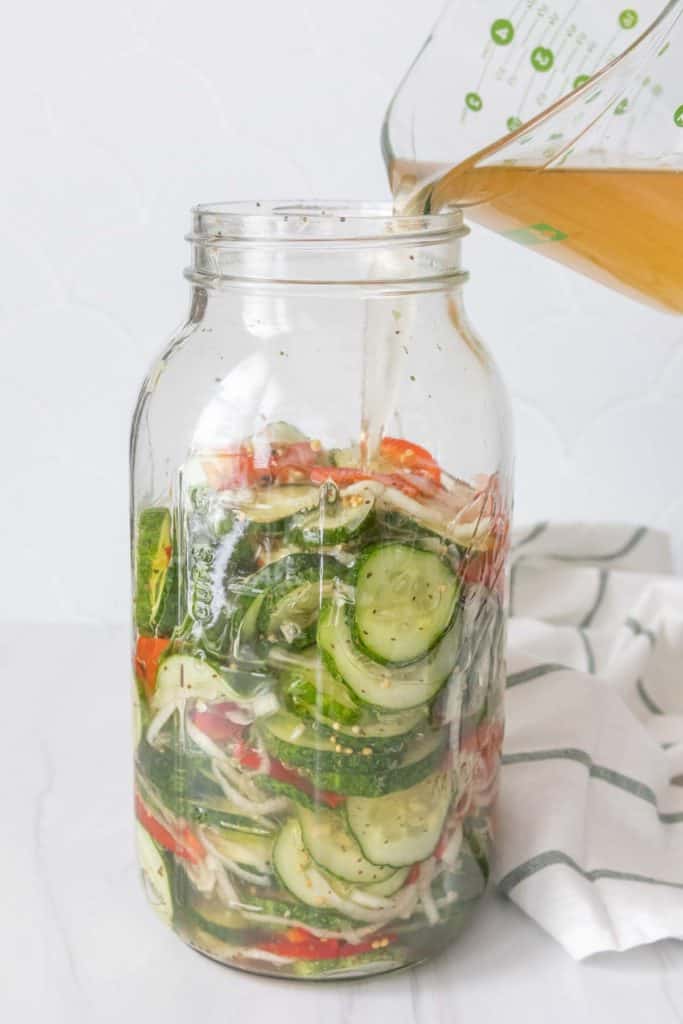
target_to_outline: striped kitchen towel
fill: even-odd
[[[507,726],[498,817],[497,886],[578,959],[605,950],[621,950],[667,937],[683,938],[683,578],[673,576],[667,536],[649,529],[608,525],[540,525],[518,532],[513,539],[508,647]]]

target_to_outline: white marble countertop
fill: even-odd
[[[133,858],[129,676],[125,629],[89,626],[34,626],[0,625],[0,657],[4,678],[4,720],[0,747],[3,805],[10,811],[4,822],[0,861],[3,882],[0,945],[0,1021],[81,1024],[129,1021],[147,1024],[227,1024],[234,1021],[296,1020],[298,1024],[359,1024],[383,1018],[395,1024],[456,1024],[463,1021],[552,1024],[630,1024],[683,1022],[683,943],[662,943],[618,955],[602,955],[578,965],[514,906],[492,894],[463,938],[437,960],[418,969],[368,981],[307,984],[266,980],[221,967],[185,947],[145,906]]]

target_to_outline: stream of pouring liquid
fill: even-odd
[[[669,313],[683,314],[683,170],[652,168],[566,167],[542,170],[517,164],[478,166],[464,164],[450,168],[396,161],[389,171],[397,211],[416,213],[429,209],[433,214],[453,205],[463,207],[466,217],[565,265],[631,297]]]

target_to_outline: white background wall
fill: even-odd
[[[59,0],[26,0],[5,13],[0,81],[4,103],[0,181],[1,225],[0,330],[2,341],[0,416],[3,444],[1,617],[12,619],[123,620],[127,614],[127,425],[140,381],[150,361],[185,311],[186,289],[182,279],[189,206],[198,201],[279,196],[383,197],[386,187],[378,143],[381,116],[395,84],[430,27],[442,0],[251,0],[246,5],[229,0]],[[518,437],[518,519],[579,516],[655,523],[676,531],[683,544],[683,344],[681,322],[645,310],[492,235],[475,231],[464,249],[473,277],[466,296],[471,314],[502,366],[514,395]]]

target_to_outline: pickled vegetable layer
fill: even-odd
[[[136,806],[140,862],[148,895],[157,912],[195,947],[221,961],[261,972],[294,977],[347,977],[388,970],[421,960],[461,928],[488,883],[492,812],[502,734],[504,619],[502,595],[508,528],[496,477],[478,478],[476,487],[450,476],[425,449],[398,438],[384,438],[375,459],[362,465],[357,448],[327,449],[286,424],[273,424],[233,450],[197,454],[184,469],[172,508],[154,504],[139,511],[136,524]]]

